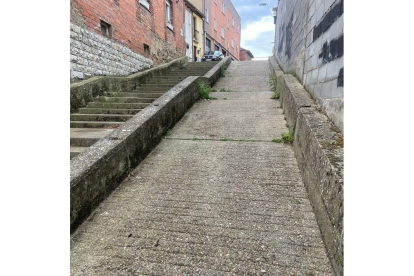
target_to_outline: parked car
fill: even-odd
[[[224,58],[223,54],[219,51],[211,51],[209,52],[204,54],[204,55],[201,60],[202,61],[220,61]]]

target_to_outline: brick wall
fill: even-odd
[[[171,1],[173,30],[167,27],[165,13],[165,0],[149,0],[149,10],[137,0],[71,0],[71,29],[80,27],[80,32],[104,41],[108,48],[100,47],[95,43],[88,45],[77,40],[71,32],[71,80],[75,77],[81,78],[96,75],[125,75],[146,68],[150,65],[156,65],[167,62],[173,59],[184,55],[184,39],[181,33],[183,26],[183,1]],[[112,25],[112,38],[104,37],[101,32],[101,20]],[[103,60],[104,66],[93,67],[97,58],[94,52],[103,54],[109,61]],[[150,53],[144,52],[144,43],[150,47]],[[86,57],[77,55],[84,50],[89,53]],[[79,64],[78,59],[86,59],[85,64]],[[111,63],[114,59],[118,63]],[[122,50],[114,49],[114,47]],[[109,62],[111,65],[105,64]]]
[[[343,0],[279,0],[277,14],[277,20],[275,30],[275,56],[284,71],[294,73],[305,87],[319,103],[324,111],[333,122],[343,133],[343,63]]]

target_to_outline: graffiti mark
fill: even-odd
[[[329,29],[329,28],[336,20],[339,17],[343,14],[343,0],[341,0],[341,1],[330,9],[330,10],[317,25],[317,26],[314,27],[313,32],[313,41],[314,41],[320,37],[323,33]]]
[[[291,57],[291,47],[292,39],[293,13],[290,18],[289,22],[287,26],[283,23],[281,27],[279,29],[279,34],[282,34],[279,38],[278,47],[278,54],[280,55],[283,49],[284,42],[285,44],[286,42],[285,51],[285,56]]]
[[[288,24],[286,28],[286,40],[285,55],[288,56],[289,60],[291,57],[291,49],[292,37],[293,13],[292,14]]]
[[[341,68],[338,75],[337,83],[337,87],[343,87],[344,85],[344,68]]]
[[[327,63],[336,58],[343,56],[344,52],[343,48],[344,38],[342,34],[341,36],[336,39],[334,39],[329,42],[324,42],[322,50],[319,55],[319,58],[323,58],[323,63]]]

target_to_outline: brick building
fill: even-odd
[[[125,75],[160,64],[185,55],[184,26],[184,1],[154,0],[71,0],[70,48],[71,80],[84,78],[96,75]]]
[[[205,0],[205,52],[209,51],[218,50],[222,52],[224,56],[229,56],[234,60],[239,60],[241,32],[241,19],[230,0]]]
[[[253,59],[254,57],[252,53],[250,52],[251,51],[243,48],[240,48],[240,61],[249,61]]]

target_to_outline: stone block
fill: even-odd
[[[329,80],[335,78],[337,78],[340,70],[343,68],[343,64],[344,58],[342,57],[337,59],[330,61],[332,62],[327,63],[327,70],[326,79]]]
[[[331,98],[332,93],[335,88],[336,90],[337,85],[337,81],[336,80],[332,80],[330,81],[329,81],[321,83],[321,88],[320,95],[319,95],[322,100],[324,99]]]
[[[326,78],[327,66],[328,68],[327,64],[323,64],[323,65],[319,67],[318,78],[318,82],[324,82]]]

